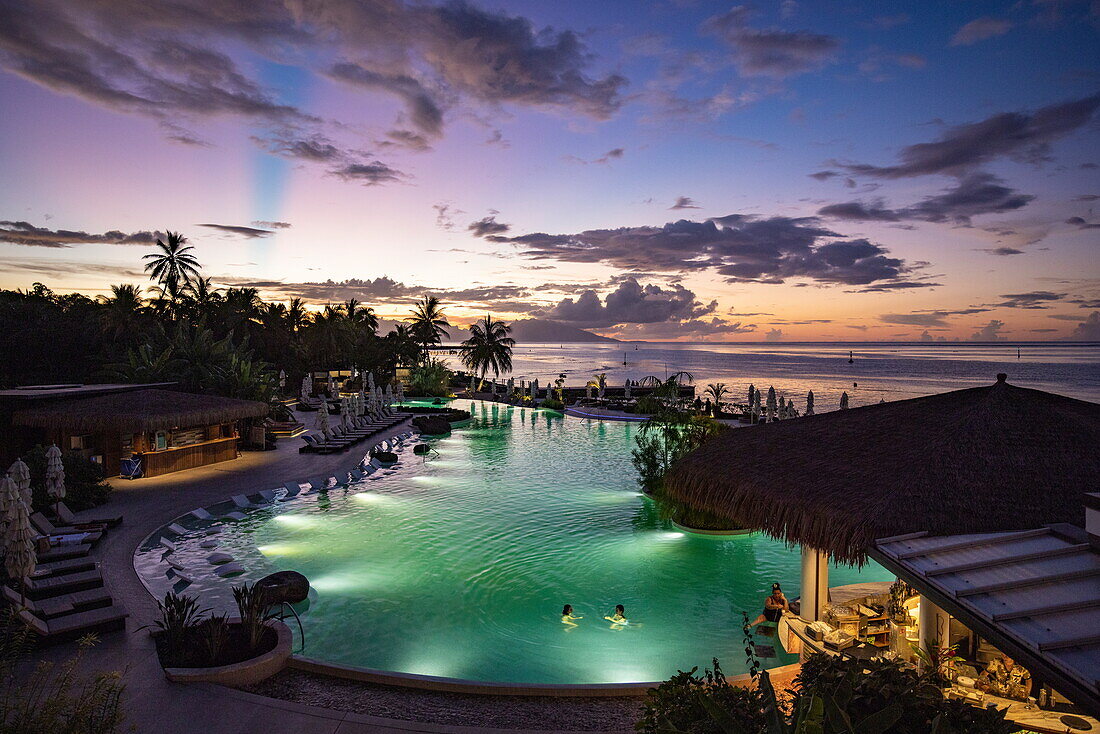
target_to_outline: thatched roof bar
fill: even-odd
[[[666,490],[674,499],[732,520],[792,544],[805,544],[830,552],[839,562],[862,563],[874,539],[924,530],[944,534],[1026,529],[1052,522],[1083,523],[1082,493],[1100,484],[1100,405],[1010,385],[1002,377],[993,385],[725,431],[679,462],[666,478]]]
[[[156,389],[143,389],[84,398],[75,398],[52,401],[46,404],[14,411],[12,418],[12,425],[31,426],[74,433],[113,431],[132,433],[211,425],[264,416],[269,412],[267,405],[260,402]]]

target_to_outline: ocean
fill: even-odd
[[[977,343],[622,343],[518,344],[514,350],[512,378],[547,384],[564,372],[568,386],[582,386],[596,373],[607,373],[609,385],[616,386],[651,375],[661,378],[681,370],[692,374],[700,396],[710,383],[724,383],[731,393],[727,400],[745,402],[749,385],[765,390],[771,385],[803,410],[807,391],[813,390],[817,413],[838,408],[841,392],[847,392],[852,406],[902,399],[995,383],[997,373],[1006,373],[1010,384],[1047,391],[1092,402],[1100,402],[1100,343],[1033,343],[1020,345]],[[461,369],[456,356],[449,357],[452,367]]]

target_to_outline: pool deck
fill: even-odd
[[[157,614],[157,605],[140,581],[133,567],[133,552],[142,539],[159,526],[195,508],[219,502],[235,494],[248,494],[279,486],[286,482],[350,470],[370,447],[368,441],[341,454],[299,454],[300,439],[282,439],[271,452],[245,452],[236,460],[153,478],[135,480],[113,479],[111,501],[85,515],[122,514],[123,524],[111,530],[91,555],[101,563],[106,587],[130,612],[125,632],[106,633],[85,656],[80,667],[84,672],[121,671],[126,688],[123,700],[127,726],[138,732],[177,734],[200,731],[206,734],[243,734],[291,731],[307,734],[347,734],[365,732],[489,732],[501,730],[449,726],[379,718],[288,702],[209,684],[175,684],[165,680],[148,630],[138,629],[150,623]],[[76,651],[74,642],[43,649],[34,655],[34,660],[64,661]],[[406,430],[408,422],[393,430]]]

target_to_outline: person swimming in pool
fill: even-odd
[[[610,616],[605,616],[604,619],[612,623],[612,629],[620,629],[625,625],[629,623],[625,615],[625,608],[621,603],[615,606],[614,613]]]
[[[565,604],[562,611],[561,622],[569,627],[577,627],[575,620],[583,619],[583,616],[577,616],[573,614],[573,607],[569,604]]]
[[[771,593],[765,600],[763,612],[749,625],[750,628],[767,621],[767,622],[778,623],[784,612],[789,610],[789,604],[785,596],[782,591],[779,583],[773,583]]]

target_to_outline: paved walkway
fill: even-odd
[[[126,605],[130,613],[126,631],[104,634],[99,644],[87,653],[82,666],[86,671],[121,671],[126,685],[124,700],[128,724],[140,733],[173,734],[272,734],[278,732],[341,734],[373,732],[491,732],[500,730],[448,726],[384,719],[292,703],[209,684],[175,684],[165,680],[148,631],[139,629],[156,617],[156,604],[139,580],[133,566],[133,552],[143,538],[158,527],[192,509],[226,499],[235,494],[255,492],[280,486],[285,482],[332,474],[353,469],[371,444],[365,442],[345,453],[327,455],[299,454],[300,439],[282,439],[275,451],[247,452],[233,461],[155,478],[131,480],[111,479],[114,490],[110,503],[84,515],[123,514],[124,524],[111,530],[93,554],[102,563],[105,582],[114,597]],[[73,654],[75,645],[67,644],[46,649],[38,658],[59,661]]]

